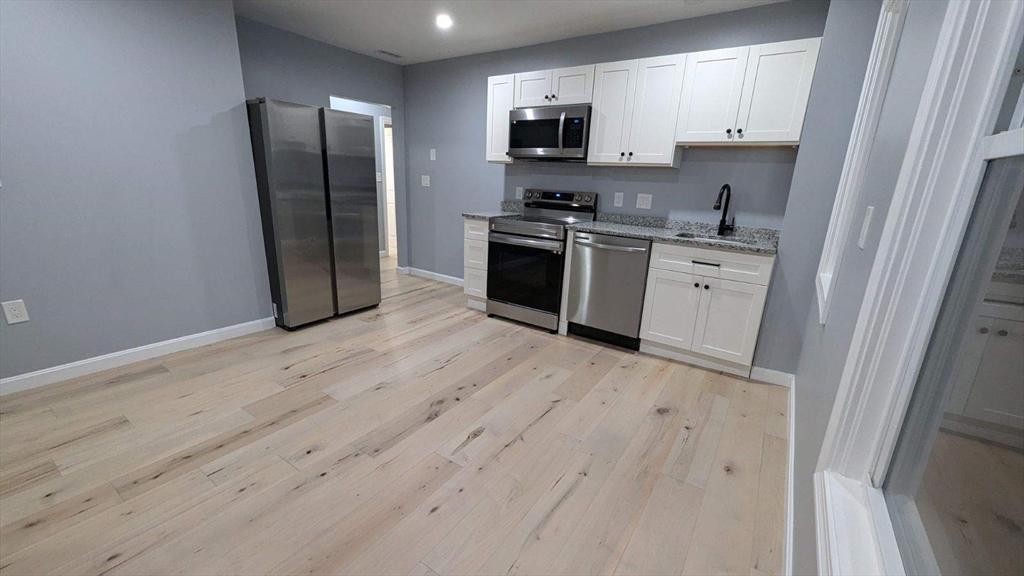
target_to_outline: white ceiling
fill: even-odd
[[[235,11],[238,15],[357,52],[402,64],[410,64],[531,45],[546,42],[741,9],[778,2],[784,0],[348,0],[326,1],[296,0],[234,0]],[[451,15],[455,23],[450,30],[439,30],[434,23],[436,15],[443,12]],[[378,49],[402,55],[399,59],[383,56]]]

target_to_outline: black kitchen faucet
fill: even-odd
[[[717,232],[719,236],[724,236],[733,231],[735,227],[735,216],[732,223],[728,223],[728,213],[731,196],[731,188],[729,184],[724,184],[719,193],[716,201],[713,207],[714,210],[722,210],[722,215]],[[722,203],[724,194],[725,199],[724,204],[724,210]]]

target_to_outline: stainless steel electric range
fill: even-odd
[[[596,219],[597,193],[529,189],[524,192],[524,210],[521,216],[500,217],[491,220],[488,239],[487,313],[534,325],[556,332],[561,298],[567,225]]]

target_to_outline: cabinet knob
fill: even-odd
[[[554,94],[552,94],[551,97],[552,100],[557,99],[557,96]]]
[[[1003,337],[1007,336],[1008,335],[1008,331],[1006,330],[999,330],[997,333],[998,336]]]
[[[707,290],[711,287],[709,285],[705,284],[704,287],[705,290]]]
[[[982,334],[986,334],[990,331],[989,330],[987,327],[983,327],[979,329],[979,332]]]
[[[620,157],[624,157],[625,155],[625,153],[624,152],[620,152]]]
[[[737,130],[737,134],[741,134],[743,133],[743,129],[742,128],[738,128]]]
[[[633,156],[633,152],[629,152],[628,155],[630,157],[632,157]]]
[[[694,283],[694,287],[700,288],[700,284],[698,283]]]
[[[731,135],[732,131],[732,129],[726,129],[726,133],[727,135]]]
[[[545,95],[544,98],[546,100],[550,100],[550,97],[547,95]]]

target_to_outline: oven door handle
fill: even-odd
[[[564,247],[562,242],[520,237],[499,233],[491,232],[488,236],[488,240],[491,242],[514,245],[539,249],[554,252],[559,255],[563,250]]]
[[[637,247],[617,246],[605,244],[594,243],[576,240],[575,239],[574,244],[575,245],[586,247],[590,247],[615,251],[637,253],[643,253],[647,251],[647,248],[643,247]]]
[[[566,116],[566,112],[562,111],[560,115],[559,125],[558,130],[558,134],[557,136],[558,140],[559,156],[564,155],[564,143],[563,141],[564,127]]]

